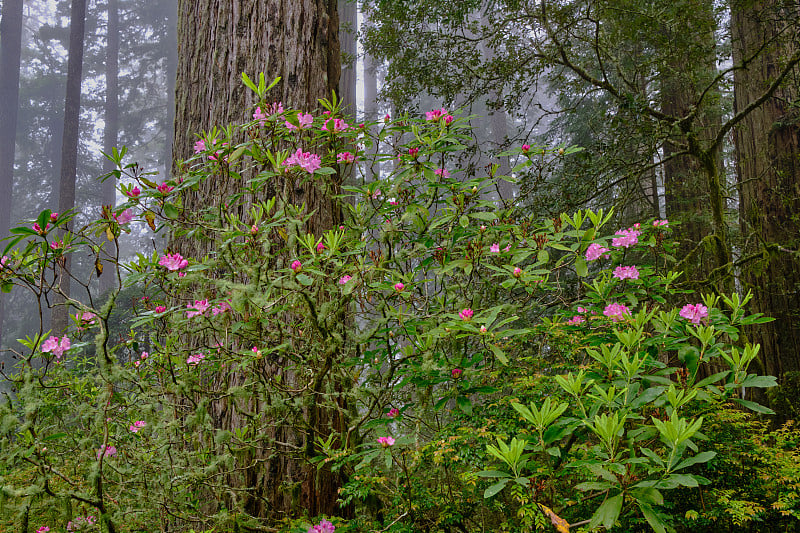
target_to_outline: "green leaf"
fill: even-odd
[[[314,171],[314,175],[332,175],[337,173],[338,172],[334,169],[329,167],[322,167]]]
[[[710,460],[718,454],[714,451],[706,451],[698,454],[692,457],[686,459],[677,465],[673,470],[679,470],[698,463],[704,463]]]
[[[490,349],[498,360],[504,365],[508,365],[509,361],[507,357],[503,351],[497,346],[493,344],[489,344]]]
[[[480,477],[491,478],[510,478],[511,476],[509,473],[501,471],[493,470],[486,470],[477,473],[476,475]]]
[[[166,202],[163,207],[164,213],[167,218],[174,219],[178,218],[179,214],[178,210],[172,203]]]
[[[459,219],[459,225],[464,228],[467,228],[469,225],[469,218],[465,215],[461,215]]]
[[[472,406],[471,401],[467,398],[463,396],[458,396],[456,399],[456,404],[462,411],[468,415],[472,415]]]
[[[309,286],[313,284],[313,279],[307,275],[303,274],[299,274],[296,278],[299,283],[304,286]]]
[[[484,498],[486,499],[490,498],[500,492],[506,485],[509,481],[509,479],[504,479],[486,489],[484,493]]]
[[[777,382],[775,376],[767,376],[749,375],[741,384],[742,387],[747,387],[768,388],[777,386]]]
[[[653,509],[649,504],[639,501],[638,505],[648,523],[653,529],[657,533],[666,533],[665,525],[661,520],[655,513]]]
[[[579,277],[584,277],[588,276],[588,266],[586,261],[583,257],[577,256],[575,263],[576,272]]]
[[[4,293],[9,293],[12,291],[13,287],[13,283],[11,282],[5,282],[1,284],[0,285],[0,290]]]
[[[606,529],[610,529],[616,521],[621,511],[623,500],[623,494],[621,493],[613,497],[606,499],[593,515],[588,529],[592,529],[602,524]]]
[[[738,403],[743,406],[755,412],[766,414],[775,414],[775,412],[771,409],[755,402],[747,400],[739,399],[733,399]]]

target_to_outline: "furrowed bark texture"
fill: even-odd
[[[173,153],[178,160],[190,155],[197,133],[219,126],[250,120],[256,96],[241,81],[242,72],[257,80],[258,72],[264,72],[268,82],[279,76],[283,79],[268,95],[267,100],[282,101],[285,108],[313,112],[319,108],[318,99],[331,97],[332,91],[338,90],[340,71],[337,0],[178,0],[178,60],[176,84],[176,114]],[[310,427],[301,429],[280,420],[272,421],[274,428],[262,447],[240,462],[244,469],[232,483],[246,494],[237,503],[248,513],[260,517],[278,517],[288,514],[334,514],[339,478],[326,469],[318,469],[306,461],[313,452],[313,437],[336,429],[335,415],[312,401],[303,406],[303,416]],[[307,185],[290,199],[295,204],[305,203],[309,212],[317,210],[305,230],[317,235],[339,223],[341,213],[335,202],[315,186]],[[216,402],[213,413],[217,426],[225,428],[243,427],[247,423],[242,413],[271,411],[269,396],[237,403],[236,399]],[[240,182],[220,176],[202,183],[199,190],[184,196],[184,208],[192,210],[218,202],[225,195],[236,192]],[[205,243],[178,239],[172,246],[185,256],[201,258],[207,251]],[[240,375],[228,374],[218,386],[224,388],[243,384]],[[282,373],[279,364],[267,372]]]
[[[800,109],[798,105],[800,74],[796,66],[783,85],[766,102],[748,115],[735,130],[735,138],[741,202],[740,219],[743,235],[746,240],[744,255],[761,254],[760,259],[744,271],[745,289],[753,289],[754,297],[748,310],[777,318],[774,322],[753,327],[748,332],[750,343],[761,343],[761,357],[764,373],[780,378],[790,371],[800,371],[800,204]],[[740,64],[764,48],[756,60],[746,64],[746,68],[735,71],[735,112],[739,112],[762,94],[782,70],[787,58],[797,51],[800,8],[796,1],[763,1],[739,0],[732,2],[732,21],[734,64]]]

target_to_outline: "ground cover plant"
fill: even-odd
[[[176,178],[158,183],[118,151],[108,154],[119,166],[112,175],[127,200],[84,228],[73,227],[73,213],[42,212],[32,223],[14,228],[0,268],[3,289],[30,290],[44,306],[58,293],[66,254],[90,253],[96,258],[97,274],[116,276],[118,286],[109,295],[67,299],[75,324],[68,332],[39,331],[20,341],[16,367],[2,369],[15,388],[0,407],[0,508],[8,531],[370,531],[687,530],[759,523],[794,528],[797,497],[766,478],[745,491],[724,481],[739,458],[723,444],[738,441],[745,453],[775,455],[747,466],[760,477],[777,469],[787,485],[796,486],[798,470],[790,425],[775,437],[736,436],[768,410],[749,398],[748,390],[772,387],[776,380],[748,371],[759,351],[740,336],[740,329],[769,319],[745,312],[750,295],[682,293],[674,282],[691,274],[670,271],[670,220],[646,220],[627,228],[615,228],[613,212],[582,211],[542,221],[513,199],[496,199],[497,167],[466,176],[456,166],[467,132],[466,119],[442,109],[373,124],[349,124],[334,96],[313,113],[263,101],[268,86],[245,77],[245,83],[262,98],[250,121],[199,134],[194,153]],[[104,243],[123,239],[134,218],[170,234],[174,245],[124,263],[110,254]],[[199,210],[184,209],[182,200],[203,180],[239,181],[241,190]],[[505,154],[518,160],[513,174],[540,169],[578,149],[522,146]],[[327,222],[297,198],[314,194],[334,198]],[[134,294],[138,295],[123,328],[112,312]],[[384,171],[378,180],[344,179],[377,165]],[[198,242],[207,253],[183,256],[179,243]],[[369,156],[379,139],[392,153]]]

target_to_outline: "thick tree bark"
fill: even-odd
[[[170,11],[167,25],[166,42],[166,71],[167,105],[166,129],[164,151],[164,162],[165,176],[169,177],[172,169],[173,161],[173,143],[175,119],[175,95],[176,75],[178,60],[177,27],[177,2],[175,5],[175,11]]]
[[[356,100],[357,92],[357,43],[356,36],[358,28],[358,17],[356,0],[339,0],[340,24],[342,28],[339,34],[341,43],[341,49],[343,57],[346,61],[342,65],[341,75],[338,94],[345,107],[345,113],[354,117],[357,116],[357,104]]]
[[[747,115],[735,129],[736,158],[740,191],[740,224],[745,241],[744,256],[758,258],[756,262],[747,265],[743,275],[746,289],[753,289],[754,297],[749,311],[762,313],[777,318],[774,322],[757,326],[748,331],[749,341],[761,344],[762,372],[782,378],[787,372],[800,371],[800,222],[800,114],[798,107],[800,73],[796,67],[779,89],[762,105]],[[731,3],[731,20],[735,66],[744,63],[745,68],[735,70],[735,113],[739,112],[761,96],[783,69],[787,58],[796,53],[800,6],[794,1],[768,1],[736,0]],[[749,59],[764,48],[755,62]]]
[[[690,42],[683,42],[672,51],[671,59],[660,76],[663,114],[675,117],[686,117],[697,104],[703,92],[717,73],[714,29],[716,25],[712,3],[708,0],[684,0],[674,7],[682,23],[661,28],[670,37],[664,41],[670,44],[687,34],[696,37]],[[685,134],[677,131],[678,135],[668,137],[664,143],[664,175],[666,214],[669,219],[681,222],[673,231],[678,244],[676,257],[685,258],[706,237],[713,232],[709,217],[709,193],[707,177],[701,161],[694,155],[675,155],[685,150]],[[718,104],[718,91],[714,90],[704,98],[709,99],[702,107],[702,114],[693,126],[704,147],[712,141],[721,124],[721,110]],[[696,272],[696,279],[705,279],[716,265],[713,256],[698,250],[693,261],[685,267]],[[712,155],[716,160],[717,173],[722,171],[721,152],[717,147]]]
[[[0,238],[5,237],[10,229],[13,186],[15,143],[18,112],[20,59],[21,47],[23,4],[22,0],[4,0],[0,22],[0,175]],[[0,292],[0,346],[2,346],[3,322],[6,296]],[[0,243],[0,256],[6,245]]]
[[[106,154],[110,154],[112,149],[118,145],[119,122],[120,113],[119,108],[119,51],[120,45],[118,0],[107,0],[106,69],[105,75],[106,83],[105,118],[103,150]],[[113,208],[116,203],[116,182],[113,178],[109,178],[102,184],[102,205],[109,205]],[[105,276],[100,277],[101,292],[105,292],[112,288],[115,278],[108,271]],[[103,163],[103,172],[107,173],[114,169],[114,163],[106,158]],[[114,247],[113,243],[107,245]]]
[[[281,81],[267,98],[283,102],[285,109],[294,108],[309,112],[318,109],[318,98],[328,98],[339,87],[340,67],[337,2],[332,0],[180,0],[178,6],[178,63],[176,85],[176,115],[173,151],[177,158],[187,158],[196,139],[195,134],[219,126],[250,119],[255,95],[240,81],[243,72],[252,77],[263,71],[268,81],[280,76]],[[247,495],[239,504],[252,516],[279,516],[285,513],[332,514],[336,507],[338,476],[306,462],[314,452],[314,432],[337,426],[330,414],[312,401],[303,408],[309,428],[302,430],[278,423],[263,449],[252,450],[252,457],[242,457],[243,467],[240,479],[231,481],[240,487],[248,487]],[[314,215],[306,230],[317,235],[339,223],[340,211],[335,201],[313,186],[308,186],[300,199]],[[235,192],[239,182],[218,177],[201,184],[199,190],[184,196],[184,208],[191,210],[214,203],[223,196]],[[253,398],[246,406],[230,401],[217,402],[212,415],[218,427],[235,428],[245,424],[241,409],[251,412],[269,408],[267,398]],[[172,244],[186,256],[197,257],[206,253],[205,243],[181,240]],[[228,375],[223,386],[239,385],[237,375]],[[305,457],[298,461],[298,448]],[[278,364],[271,372],[282,372]]]
[[[81,88],[86,9],[86,0],[73,0],[71,7],[70,31],[65,103],[64,130],[62,144],[58,212],[62,213],[74,209],[77,167],[78,144],[80,128],[79,120],[80,115]],[[65,303],[70,294],[70,263],[69,255],[65,255],[63,263],[59,270],[60,288],[65,297],[60,296],[54,299],[55,306],[52,311],[52,330],[59,335],[66,330],[69,322],[69,308]]]

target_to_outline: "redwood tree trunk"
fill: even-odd
[[[0,238],[7,236],[10,228],[13,185],[13,178],[16,128],[17,124],[19,93],[19,79],[22,27],[23,0],[4,0],[0,22],[0,98]],[[5,295],[0,292],[0,347],[2,342]],[[0,256],[5,247],[5,243],[0,243]]]
[[[80,127],[79,121],[80,115],[81,88],[86,9],[86,0],[73,0],[71,8],[69,45],[65,103],[64,130],[62,141],[60,183],[58,205],[58,212],[63,213],[75,207],[75,198],[78,146]],[[63,296],[54,299],[56,305],[52,313],[52,329],[58,336],[66,330],[69,322],[69,309],[65,304],[66,300]],[[70,294],[70,264],[69,255],[65,255],[63,264],[60,268],[60,288],[67,299]]]
[[[340,75],[337,0],[178,0],[178,60],[176,84],[176,115],[173,151],[176,159],[185,159],[190,153],[197,134],[210,128],[251,119],[255,95],[240,81],[243,72],[253,78],[263,71],[268,81],[280,76],[282,81],[270,92],[269,99],[283,102],[285,109],[318,110],[318,98],[329,98],[338,87]],[[241,504],[246,512],[254,516],[279,516],[285,513],[332,514],[336,506],[338,477],[324,468],[319,470],[307,461],[314,452],[313,431],[332,427],[331,416],[312,403],[304,412],[312,432],[278,424],[263,449],[252,450],[252,457],[241,457],[241,477],[230,481],[251,490]],[[318,236],[339,220],[337,203],[310,185],[301,195],[309,211],[316,211],[307,229]],[[198,191],[184,195],[184,207],[190,210],[212,204],[225,195],[235,192],[239,182],[219,177],[201,184]],[[218,402],[213,411],[216,425],[227,428],[241,427],[244,423],[240,407],[249,412],[263,408],[267,399],[253,398],[249,404],[240,406],[232,401]],[[172,244],[184,255],[196,257],[205,254],[204,243],[182,240]],[[303,459],[298,458],[296,449],[305,450]],[[237,376],[228,375],[231,387]],[[276,366],[271,372],[282,372]]]
[[[800,371],[800,260],[797,255],[800,244],[800,117],[798,105],[800,74],[796,68],[783,85],[762,105],[749,114],[735,130],[736,157],[740,191],[740,223],[745,240],[744,256],[759,257],[758,261],[748,264],[743,276],[746,288],[753,290],[754,296],[749,311],[762,313],[775,318],[774,322],[757,326],[748,331],[750,343],[761,343],[761,358],[764,373],[782,378],[788,372]],[[796,50],[800,8],[796,2],[737,0],[731,4],[734,62],[737,66],[767,44],[759,59],[735,71],[735,111],[739,112],[764,92],[782,68],[782,62]]]

